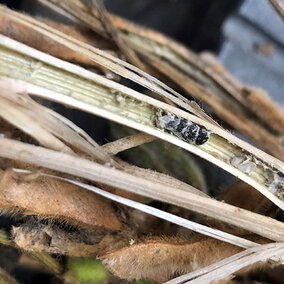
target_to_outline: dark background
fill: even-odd
[[[172,37],[197,51],[208,49],[216,51],[220,47],[221,29],[222,24],[225,18],[238,8],[242,0],[220,0],[216,1],[208,0],[106,0],[105,3],[108,10],[123,17],[160,31]],[[8,0],[4,1],[9,7],[34,13],[40,12],[39,5],[33,0]]]

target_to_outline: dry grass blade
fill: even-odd
[[[114,41],[129,61],[134,65],[138,67],[142,70],[146,68],[139,58],[131,48],[127,46],[125,40],[121,37],[120,33],[112,23],[108,17],[108,14],[106,10],[102,1],[100,0],[92,0],[92,3],[94,7],[97,11],[100,19],[106,31],[106,33],[110,35],[110,38],[114,40]]]
[[[92,158],[104,163],[109,163],[113,165],[117,165],[110,156],[106,154],[96,142],[85,132],[70,121],[48,108],[42,106],[34,101],[28,96],[22,96],[8,91],[3,88],[0,93],[0,115],[9,122],[13,124],[24,132],[30,135],[42,145],[48,148],[76,155],[74,151],[83,153],[88,155]]]
[[[284,19],[284,7],[283,3],[282,3],[278,0],[267,0],[270,4],[272,6],[282,19],[283,21]]]
[[[189,192],[186,193],[182,190],[174,189],[159,183],[137,177],[113,168],[110,168],[84,159],[42,148],[0,137],[0,156],[6,158],[18,160],[56,170],[60,172],[67,173],[89,179],[93,181],[112,186],[144,196],[186,208],[237,226],[276,241],[281,241],[284,237],[284,224],[273,219],[257,214],[205,197],[199,196]]]
[[[135,176],[143,178],[156,182],[178,189],[182,190],[186,193],[186,192],[190,192],[198,195],[208,197],[208,195],[192,186],[179,180],[165,174],[150,170],[151,169],[145,169],[134,166],[122,161],[118,161],[121,166],[126,172]],[[205,190],[205,186],[203,189]]]
[[[233,273],[238,271],[241,269],[259,262],[266,262],[269,258],[278,257],[282,260],[284,251],[284,243],[273,243],[271,244],[267,244],[248,249],[244,251],[230,257],[207,267],[179,277],[165,283],[170,284],[193,283],[197,284],[198,283],[211,283],[215,281],[228,279]]]
[[[137,146],[142,145],[146,143],[152,142],[155,138],[152,136],[145,133],[138,133],[140,134],[136,134],[122,138],[118,140],[104,144],[102,147],[103,150],[110,155],[115,155],[118,153]]]

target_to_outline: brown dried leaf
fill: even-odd
[[[0,208],[13,212],[18,211],[28,215],[33,214],[46,218],[59,219],[72,224],[93,228],[102,228],[110,230],[122,230],[122,225],[118,218],[115,214],[115,210],[109,200],[100,197],[90,192],[81,189],[76,186],[69,184],[59,180],[41,176],[33,180],[28,182],[24,180],[24,175],[8,170],[0,174]]]

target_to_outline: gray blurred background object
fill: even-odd
[[[273,99],[279,103],[284,104],[284,96],[283,92],[284,88],[284,21],[276,13],[266,0],[246,0],[235,14],[227,18],[222,27],[224,37],[224,41],[219,53],[219,57],[230,72],[244,83],[262,88],[268,92]]]

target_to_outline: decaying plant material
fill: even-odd
[[[12,224],[8,231],[0,231],[0,242],[4,245],[18,248],[38,259],[61,281],[72,282],[62,268],[50,254],[72,257],[97,257],[116,276],[123,279],[145,279],[158,282],[181,283],[209,283],[213,281],[231,279],[237,273],[258,268],[261,261],[265,265],[283,265],[284,224],[275,219],[278,209],[284,209],[284,149],[280,139],[283,135],[284,117],[279,109],[263,91],[243,85],[234,78],[210,54],[197,55],[177,43],[154,31],[137,26],[108,13],[99,1],[93,1],[93,7],[80,0],[64,1],[40,0],[46,5],[72,19],[76,24],[68,26],[46,20],[42,21],[0,6],[0,163],[0,213],[21,222]],[[191,166],[189,175],[194,176],[198,189],[167,174],[172,174],[164,164],[166,174],[137,167],[115,156],[120,152],[152,142],[157,139],[179,147],[178,156],[190,152],[223,169],[242,181],[215,199],[208,195],[205,176],[197,166]],[[139,131],[101,146],[73,122],[51,109],[39,103],[42,99],[59,103],[103,118]],[[182,96],[157,78],[162,78],[211,106],[213,113],[228,124],[254,141],[263,151],[239,139],[221,127],[195,103]],[[13,279],[0,271],[0,278],[14,284]],[[159,202],[163,205],[160,210],[149,205]],[[91,38],[88,28],[97,33],[96,38]],[[128,85],[122,83],[121,78],[127,79]],[[122,55],[131,63],[122,61]],[[159,154],[151,158],[158,160]]]

